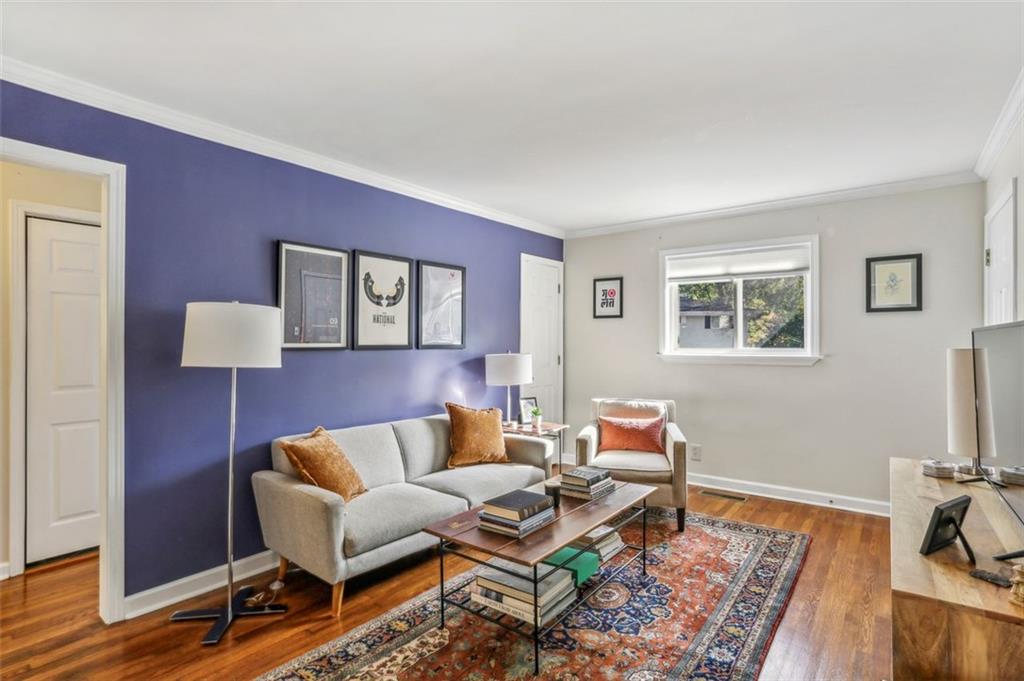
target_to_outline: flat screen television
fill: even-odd
[[[978,450],[982,463],[999,467],[1024,467],[1024,321],[977,328],[972,331],[977,416]],[[989,482],[1003,499],[1017,520],[1024,524],[1024,486],[998,484],[986,475]],[[1002,559],[1024,556],[1022,551],[996,557]]]

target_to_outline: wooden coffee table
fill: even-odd
[[[445,627],[445,605],[452,605],[532,640],[534,647],[534,675],[539,673],[540,638],[636,560],[641,560],[643,573],[646,574],[647,543],[646,538],[647,497],[655,491],[653,486],[617,481],[615,491],[602,498],[592,501],[563,496],[552,523],[521,539],[515,539],[479,528],[478,507],[424,527],[424,531],[439,538],[440,600],[440,628]],[[630,510],[634,511],[611,525],[616,530],[639,518],[642,523],[642,545],[626,544],[626,550],[635,551],[634,555],[620,564],[600,582],[578,595],[577,599],[546,626],[542,626],[535,606],[532,624],[471,601],[458,602],[451,596],[472,586],[472,580],[452,591],[445,593],[444,562],[445,554],[453,554],[482,565],[487,564],[486,559],[468,553],[473,551],[531,568],[535,605],[537,601],[537,584],[598,542],[585,546],[557,566],[543,564],[544,560],[597,527]],[[528,489],[543,493],[543,482]],[[494,565],[488,565],[494,569],[517,574]]]

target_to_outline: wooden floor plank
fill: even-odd
[[[331,587],[301,571],[289,572],[280,599],[290,607],[285,616],[238,620],[219,646],[201,647],[198,642],[210,623],[168,623],[167,618],[174,609],[218,606],[221,590],[108,628],[97,618],[98,568],[96,557],[77,557],[72,563],[0,581],[0,679],[164,679],[187,678],[249,679],[339,636],[437,584],[437,554],[426,553],[348,582],[340,621],[330,616]],[[699,494],[699,488],[690,488],[689,511],[812,534],[813,539],[805,565],[764,666],[761,681],[831,678],[876,680],[888,677],[890,664],[889,535],[887,519],[757,497],[740,502]],[[473,567],[471,562],[453,557],[445,565],[451,576]],[[275,569],[243,583],[262,587],[275,578]]]

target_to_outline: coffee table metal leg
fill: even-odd
[[[643,501],[642,526],[643,526],[642,533],[642,571],[645,576],[647,573],[647,503],[646,498]]]
[[[540,652],[539,639],[539,633],[540,627],[538,607],[538,583],[537,574],[538,572],[536,564],[533,568],[533,607],[534,627],[533,632],[534,654],[534,675],[539,675],[539,656]]]
[[[445,595],[444,590],[445,577],[444,572],[444,540],[440,540],[439,548],[440,584],[439,588],[440,596],[440,623],[439,628],[443,629],[445,626],[445,604],[444,599]]]

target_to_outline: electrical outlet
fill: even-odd
[[[698,444],[691,444],[687,447],[690,451],[690,460],[696,462],[702,461],[702,445]]]

